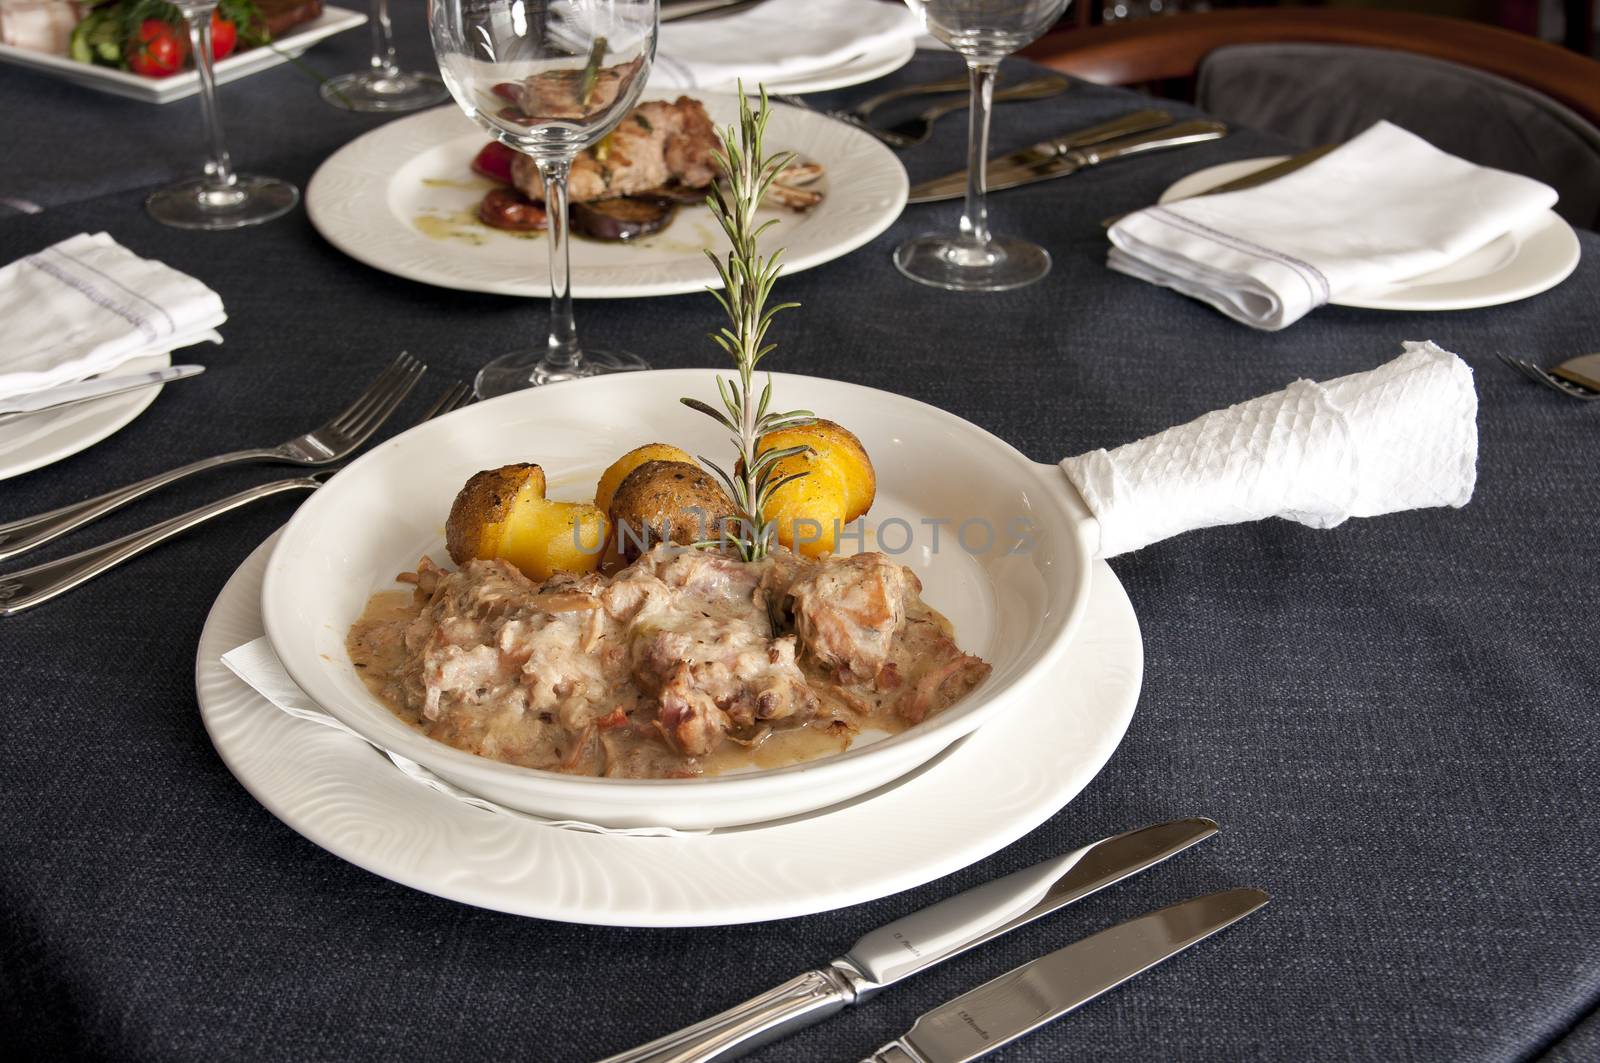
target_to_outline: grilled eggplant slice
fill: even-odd
[[[619,197],[572,204],[569,215],[574,232],[601,241],[624,242],[657,233],[669,225],[677,210],[677,204],[663,199],[638,197]]]

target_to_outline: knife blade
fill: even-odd
[[[1266,184],[1306,166],[1334,150],[1340,145],[1335,143],[1316,147],[1240,177],[1227,181],[1203,191],[1180,197],[1169,202],[1179,202],[1190,199],[1250,189]],[[1122,213],[1102,220],[1102,227],[1109,228],[1128,214]]]
[[[1169,125],[1172,121],[1170,114],[1161,110],[1145,109],[1049,139],[1011,153],[989,159],[986,167],[991,188],[995,174],[1016,169],[1042,165],[1060,157],[1070,150]],[[915,199],[920,194],[935,194],[947,188],[963,196],[965,192],[967,171],[963,169],[916,185],[911,191],[912,202],[933,201]],[[937,198],[951,198],[941,194]]]
[[[906,1034],[878,1050],[863,1063],[969,1063],[1061,1016],[1258,910],[1270,900],[1265,892],[1250,888],[1238,888],[1195,898],[1129,920],[1022,965],[921,1015]]]
[[[825,968],[810,971],[729,1010],[641,1046],[607,1058],[603,1063],[705,1063],[736,1058],[756,1047],[810,1025],[893,984],[1161,862],[1218,832],[1217,824],[1207,819],[1190,817],[1117,835],[973,888],[871,931]]]
[[[198,375],[206,368],[200,365],[178,365],[141,373],[87,380],[44,389],[0,401],[0,418],[36,413],[60,407],[107,397]]]
[[[1101,163],[1130,155],[1218,139],[1227,134],[1226,124],[1211,120],[1190,120],[1067,149],[1055,156],[1036,162],[1003,167],[996,173],[989,174],[986,183],[987,191],[996,191],[1062,177]],[[965,194],[966,176],[964,171],[916,185],[911,191],[907,202],[915,204],[958,198]]]

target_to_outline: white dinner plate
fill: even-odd
[[[165,386],[157,385],[124,394],[0,422],[0,480],[20,475],[79,452],[119,431],[146,410]],[[171,354],[163,353],[130,360],[104,376],[109,378],[160,369],[171,365]]]
[[[1547,211],[1519,229],[1500,237],[1449,266],[1388,285],[1346,292],[1330,301],[1334,305],[1358,308],[1411,311],[1446,311],[1494,306],[1519,300],[1544,292],[1565,280],[1576,269],[1582,249],[1571,226],[1554,211]],[[1173,184],[1159,197],[1162,204],[1199,193],[1285,160],[1288,156],[1272,156],[1225,163],[1192,173]]]
[[[916,41],[909,39],[884,41],[872,50],[863,52],[831,68],[764,82],[768,93],[802,94],[828,91],[864,83],[892,73],[907,64],[916,52]]]
[[[565,830],[468,805],[409,780],[360,739],[286,715],[264,700],[219,662],[220,655],[263,634],[259,592],[276,536],[257,548],[226,584],[207,618],[196,655],[196,689],[203,723],[227,767],[258,801],[288,826],[336,856],[403,885],[457,901],[519,915],[593,924],[637,926],[707,926],[794,917],[872,900],[945,876],[1008,845],[1055,814],[1096,776],[1121,740],[1132,718],[1142,679],[1142,642],[1132,605],[1108,565],[1095,562],[1082,631],[1038,683],[1028,703],[990,722],[924,770],[877,793],[823,814],[693,836],[638,838]]]
[[[0,44],[0,61],[33,69],[96,90],[142,101],[163,104],[195,95],[199,90],[198,73],[189,70],[163,78],[150,78],[115,68],[78,62],[68,57]],[[366,23],[367,15],[326,5],[318,18],[291,28],[271,44],[237,53],[213,64],[218,84],[229,82],[281,64],[299,55],[312,45],[330,36]]]
[[[452,105],[396,120],[349,143],[321,164],[305,191],[308,217],[327,240],[351,257],[385,272],[440,287],[541,298],[550,296],[547,247],[543,233],[527,237],[491,229],[476,220],[475,207],[492,184],[471,174],[470,162],[490,137]],[[788,150],[825,165],[824,201],[809,212],[761,211],[761,217],[778,219],[766,240],[784,248],[785,273],[794,273],[833,260],[865,244],[887,228],[903,210],[908,190],[906,171],[891,151],[869,135],[819,114],[775,103],[766,139],[770,150]],[[625,245],[572,240],[572,295],[578,298],[641,297],[697,292],[720,282],[704,249],[726,250],[726,239],[705,207],[684,207],[665,231]],[[719,127],[736,120],[737,99],[696,92]]]

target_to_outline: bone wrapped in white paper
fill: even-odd
[[[1100,557],[1114,557],[1186,531],[1277,516],[1318,528],[1330,528],[1353,516],[1365,517],[1424,507],[1465,505],[1475,488],[1477,399],[1470,370],[1461,359],[1429,342],[1406,342],[1403,355],[1377,368],[1322,383],[1300,380],[1283,390],[1235,405],[1114,450],[1097,450],[1060,462],[1101,526]]]

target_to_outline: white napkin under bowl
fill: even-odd
[[[215,329],[227,319],[220,297],[202,283],[159,262],[140,258],[104,233],[75,236],[0,268],[0,320],[6,323],[6,342],[0,345],[0,399],[15,396],[103,374],[136,357],[165,352],[204,341],[222,342]]]
[[[1241,322],[1265,330],[1278,330],[1345,293],[1382,286],[1443,268],[1537,218],[1557,201],[1555,190],[1533,179],[1477,165],[1448,154],[1389,122],[1382,122],[1303,168],[1255,188],[1185,199],[1135,212],[1111,226],[1108,267],[1199,299]]]
[[[575,820],[550,820],[508,808],[461,789],[419,764],[397,753],[374,745],[328,713],[302,690],[287,673],[267,637],[263,636],[233,649],[220,657],[224,665],[272,706],[289,716],[346,734],[354,741],[370,745],[389,760],[400,772],[421,786],[478,809],[549,827],[592,833],[637,837],[678,837],[711,833],[707,830],[683,830],[667,827],[613,828]]]

